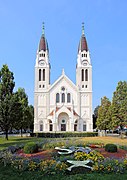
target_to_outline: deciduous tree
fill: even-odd
[[[0,127],[1,127],[4,132],[5,130],[6,136],[7,141],[8,139],[8,131],[10,127],[10,125],[11,127],[13,123],[12,114],[12,110],[14,107],[15,106],[14,103],[13,90],[15,85],[13,73],[10,71],[7,65],[3,65],[2,69],[0,71]]]
[[[33,131],[34,117],[34,107],[31,105],[29,105],[29,112],[28,116],[29,124],[29,128]]]
[[[26,94],[24,89],[22,88],[18,88],[18,91],[16,92],[18,96],[18,100],[21,106],[21,113],[16,115],[18,116],[18,120],[16,124],[15,123],[15,127],[21,130],[21,137],[22,135],[22,130],[25,129],[26,129],[26,126],[27,128],[29,122],[28,121],[29,108],[28,105],[28,98]]]
[[[102,130],[106,130],[108,128],[109,120],[110,122],[109,113],[109,109],[111,105],[111,104],[110,100],[105,96],[102,98],[101,99],[101,105],[98,110],[98,114],[97,123],[96,124],[98,129]]]
[[[97,127],[96,124],[97,119],[98,115],[98,110],[100,106],[99,105],[94,109],[93,120],[93,129],[95,129]]]
[[[112,105],[112,114],[113,124],[114,128],[116,126],[120,126],[122,130],[124,126],[127,125],[127,82],[125,81],[119,81],[117,87],[116,86],[116,90],[113,94]]]

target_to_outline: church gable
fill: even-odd
[[[75,102],[77,101],[77,87],[73,84],[71,80],[65,76],[61,76],[51,87],[49,91],[50,97],[50,105],[54,105],[57,103],[55,102],[60,103],[72,103],[72,97]],[[59,96],[58,99],[57,98],[56,100],[57,96]]]
[[[77,91],[77,86],[64,74],[62,74],[51,86],[49,90],[50,90],[50,92],[57,87],[63,85],[61,84],[68,86],[75,91]]]

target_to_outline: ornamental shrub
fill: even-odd
[[[105,147],[105,151],[110,152],[117,152],[117,146],[114,144],[106,144]]]
[[[36,137],[34,136],[38,137],[49,138],[59,138],[74,137],[93,137],[98,136],[98,132],[50,132],[46,133],[48,132],[44,132],[42,133],[30,133],[31,138],[32,137]]]
[[[37,153],[38,151],[38,145],[37,144],[33,142],[31,142],[27,143],[24,147],[24,153],[29,154],[33,153]]]
[[[103,161],[104,160],[104,156],[99,153],[100,152],[94,151],[92,151],[88,154],[84,152],[77,152],[74,154],[74,158],[79,161],[83,161],[89,159],[93,161],[94,162]]]
[[[43,160],[45,161],[41,161],[39,164],[40,171],[47,175],[47,174],[51,174],[55,171],[56,161],[54,160]]]
[[[30,161],[28,165],[29,171],[35,171],[37,168],[37,163],[33,161]]]
[[[126,169],[126,161],[120,160],[122,159],[117,160],[115,159],[105,158],[104,161],[100,161],[95,163],[93,166],[93,171],[99,172],[102,173],[124,173]]]
[[[58,162],[56,165],[55,170],[56,168],[57,173],[61,173],[64,174],[65,173],[68,166],[65,162]]]

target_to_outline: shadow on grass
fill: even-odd
[[[30,138],[25,137],[27,138],[21,137],[23,138],[14,137],[16,138],[11,138],[8,140],[3,139],[5,138],[1,139],[0,140],[2,140],[0,146],[0,150],[7,148],[9,146],[17,145],[29,143],[27,142],[35,142],[40,141],[43,139],[33,138],[28,137]]]

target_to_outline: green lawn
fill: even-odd
[[[18,170],[14,169],[10,167],[6,167],[0,166],[0,180],[32,180],[66,180],[64,179],[69,180],[113,180],[111,179],[119,180],[123,180],[127,179],[127,173],[123,174],[107,174],[91,173],[82,174],[70,175],[49,175],[44,176],[39,172],[34,172],[26,171],[22,172]]]
[[[28,142],[33,142],[42,141],[42,138],[38,138],[24,137],[15,137],[11,136],[10,135],[9,140],[7,140],[3,137],[0,137],[0,150],[4,149],[9,146],[13,145],[17,145],[24,144]]]
[[[117,137],[78,137],[72,138],[73,137],[69,138],[62,138],[64,139],[57,138],[57,140],[62,141],[60,142],[64,141],[69,140],[76,142],[75,141],[83,143],[105,143],[103,144],[112,143],[122,145],[127,145],[127,139],[121,139]],[[9,136],[9,140],[8,141],[3,137],[0,136],[0,150],[12,145],[16,145],[17,143],[17,145],[24,144],[28,142],[39,142],[45,140],[45,138],[28,137],[17,137]],[[55,140],[54,138],[51,138],[50,140],[51,142]],[[49,139],[48,137],[47,139]]]

